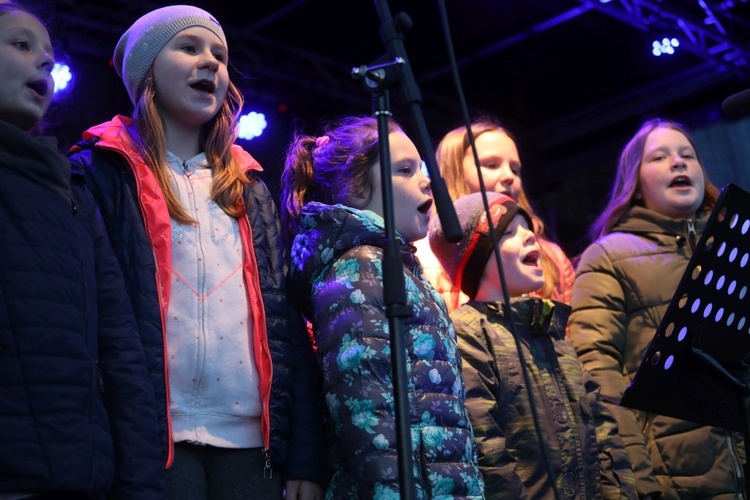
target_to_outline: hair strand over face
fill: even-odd
[[[200,148],[205,151],[206,158],[214,173],[211,188],[211,196],[227,215],[237,218],[247,213],[248,207],[244,205],[243,193],[244,187],[252,181],[232,156],[231,149],[237,137],[237,126],[243,103],[243,95],[230,80],[227,95],[217,115],[204,125],[201,133]],[[165,197],[170,216],[181,223],[190,223],[194,222],[181,205],[171,186],[170,179],[170,169],[166,160],[167,148],[163,122],[159,113],[157,91],[152,69],[150,69],[136,103],[133,116],[136,133],[130,133],[130,138],[154,174]]]

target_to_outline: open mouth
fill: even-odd
[[[201,80],[190,85],[190,87],[196,90],[207,93],[212,94],[215,92],[216,86],[212,81],[208,80]]]
[[[47,94],[49,85],[47,79],[41,79],[30,82],[26,85],[37,94],[41,96],[46,96]]]
[[[669,187],[688,187],[692,185],[690,178],[686,176],[682,175],[676,177],[670,182]]]
[[[525,265],[536,266],[538,262],[539,258],[539,251],[535,250],[533,250],[527,254],[525,255],[521,262]]]
[[[431,198],[429,199],[418,207],[418,211],[423,214],[429,214],[431,208],[433,204],[433,199]]]

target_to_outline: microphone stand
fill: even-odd
[[[403,60],[397,60],[391,63],[355,68],[352,72],[352,76],[363,79],[364,87],[373,93],[373,110],[378,126],[379,150],[385,231],[383,266],[384,301],[389,324],[391,351],[392,379],[394,395],[400,492],[403,499],[410,500],[417,498],[413,477],[413,466],[406,364],[406,350],[402,329],[401,318],[409,318],[413,313],[412,308],[407,304],[399,240],[395,237],[389,137],[389,120],[391,116],[388,87],[393,83],[393,77],[389,70],[395,66],[403,64]]]
[[[391,348],[392,380],[394,391],[400,495],[405,500],[415,500],[416,494],[413,473],[413,463],[409,413],[409,408],[404,339],[401,329],[401,319],[410,317],[413,313],[411,307],[407,304],[399,242],[395,236],[393,213],[393,200],[389,140],[389,119],[391,118],[389,88],[399,82],[403,97],[409,109],[411,120],[416,129],[418,146],[428,169],[434,201],[447,239],[452,242],[459,242],[462,234],[453,204],[439,170],[421,109],[421,97],[410,69],[403,44],[402,31],[411,26],[411,20],[404,14],[400,15],[396,24],[393,20],[386,0],[376,0],[376,5],[381,21],[381,34],[389,53],[377,60],[374,65],[354,68],[351,73],[353,77],[362,79],[364,87],[373,94],[373,111],[378,123],[379,153],[383,199],[385,232],[383,270],[384,301],[389,324]]]
[[[415,141],[425,162],[431,182],[431,189],[443,230],[448,241],[454,244],[462,239],[462,232],[449,194],[445,183],[440,174],[434,151],[422,112],[422,97],[411,70],[403,41],[403,36],[402,32],[411,27],[412,23],[410,18],[404,13],[398,14],[395,23],[386,0],[375,0],[376,7],[381,21],[381,35],[386,46],[389,60],[401,62],[394,66],[399,89],[403,100],[408,109],[411,122],[415,129]]]
[[[524,381],[526,385],[531,409],[531,414],[546,470],[551,480],[550,485],[556,500],[562,499],[561,494],[555,480],[551,462],[552,453],[549,446],[542,433],[536,397],[530,377],[521,339],[518,333],[513,316],[510,297],[506,283],[504,268],[500,254],[498,237],[493,224],[489,224],[489,230],[493,245],[495,260],[498,268],[503,294],[503,315],[508,321],[509,330],[516,343],[516,349],[522,369]],[[444,23],[444,33],[453,72],[456,89],[463,114],[468,137],[477,173],[486,216],[488,221],[492,221],[485,183],[483,179],[481,164],[477,150],[471,122],[468,112],[456,64],[452,41],[448,27],[447,14],[444,1],[439,0],[440,13]]]

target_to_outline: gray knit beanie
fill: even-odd
[[[186,5],[173,5],[154,10],[142,16],[124,33],[116,45],[113,60],[114,66],[118,74],[123,80],[132,103],[135,104],[137,96],[149,69],[159,53],[168,42],[179,32],[188,28],[197,26],[207,28],[212,32],[227,46],[226,38],[220,24],[211,14],[197,7]]]
[[[452,243],[447,240],[438,217],[431,218],[428,230],[429,243],[434,254],[449,277],[454,287],[459,289],[472,299],[476,296],[482,275],[494,248],[484,205],[484,201],[481,193],[473,193],[461,197],[453,203],[463,234],[462,239],[457,243]],[[487,196],[493,226],[498,242],[516,215],[520,213],[526,220],[529,228],[533,228],[533,223],[528,213],[523,209],[509,196],[490,191]]]

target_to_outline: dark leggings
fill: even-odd
[[[248,449],[234,449],[195,445],[183,442],[175,443],[173,464],[166,472],[168,498],[172,500],[233,500],[238,499],[277,500],[282,498],[282,485],[279,471],[273,469],[271,478],[264,478],[265,458],[260,448]]]

